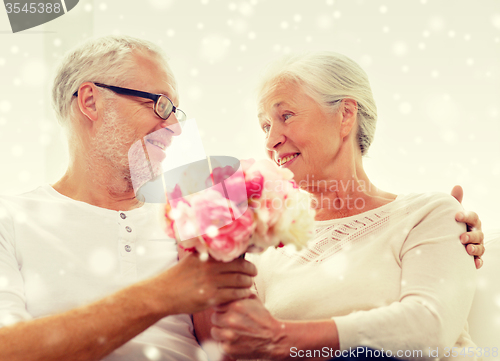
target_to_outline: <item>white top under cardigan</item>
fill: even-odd
[[[0,327],[20,321],[55,314],[91,303],[133,283],[148,278],[177,263],[177,252],[174,240],[166,237],[160,222],[161,209],[151,204],[129,211],[114,211],[94,206],[65,197],[47,185],[20,196],[0,196]],[[206,360],[206,356],[193,336],[193,327],[189,314],[166,317],[111,354],[104,360]]]
[[[465,232],[465,225],[454,221],[454,214],[463,208],[449,195],[433,193],[399,196],[392,202],[376,209],[351,217],[316,222],[316,235],[300,253],[289,247],[268,250],[261,255],[248,255],[248,259],[257,265],[259,273],[255,280],[258,295],[274,316],[284,320],[313,320],[334,318],[338,329],[341,351],[358,346],[367,346],[377,349],[391,350],[395,358],[412,359],[396,351],[421,350],[423,358],[432,359],[427,352],[438,348],[441,357],[446,353],[445,347],[475,347],[468,335],[466,319],[474,296],[476,272],[473,258],[467,254],[459,239],[460,234]],[[448,359],[476,359],[462,355]]]

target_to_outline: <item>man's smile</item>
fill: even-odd
[[[164,151],[166,149],[167,145],[162,142],[158,140],[152,139],[147,139],[147,140],[149,143],[154,145],[158,147],[162,150]]]

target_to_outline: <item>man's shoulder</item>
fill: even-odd
[[[6,207],[24,204],[34,201],[45,201],[50,200],[55,198],[53,194],[51,194],[50,189],[50,185],[42,185],[30,191],[19,194],[9,195],[4,194],[0,195],[0,205]]]
[[[14,239],[16,225],[23,225],[24,227],[26,221],[33,219],[34,218],[29,216],[39,215],[41,213],[33,214],[32,213],[41,210],[46,213],[46,207],[40,207],[42,199],[47,199],[47,190],[45,186],[41,186],[31,191],[16,195],[0,195],[0,239]]]

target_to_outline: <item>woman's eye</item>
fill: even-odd
[[[292,118],[292,114],[284,114],[283,116],[284,120],[288,120],[291,116]]]
[[[266,134],[269,133],[270,127],[271,126],[267,124],[263,126],[262,125],[262,129]]]

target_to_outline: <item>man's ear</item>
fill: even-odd
[[[342,100],[341,106],[342,118],[340,132],[341,130],[341,137],[344,138],[350,133],[353,128],[357,118],[358,106],[356,101],[352,99],[346,98]]]
[[[78,106],[82,114],[83,114],[91,121],[96,121],[98,118],[98,113],[96,103],[99,95],[97,91],[96,87],[93,83],[89,82],[85,82],[80,85],[78,92],[78,101],[77,99]]]

